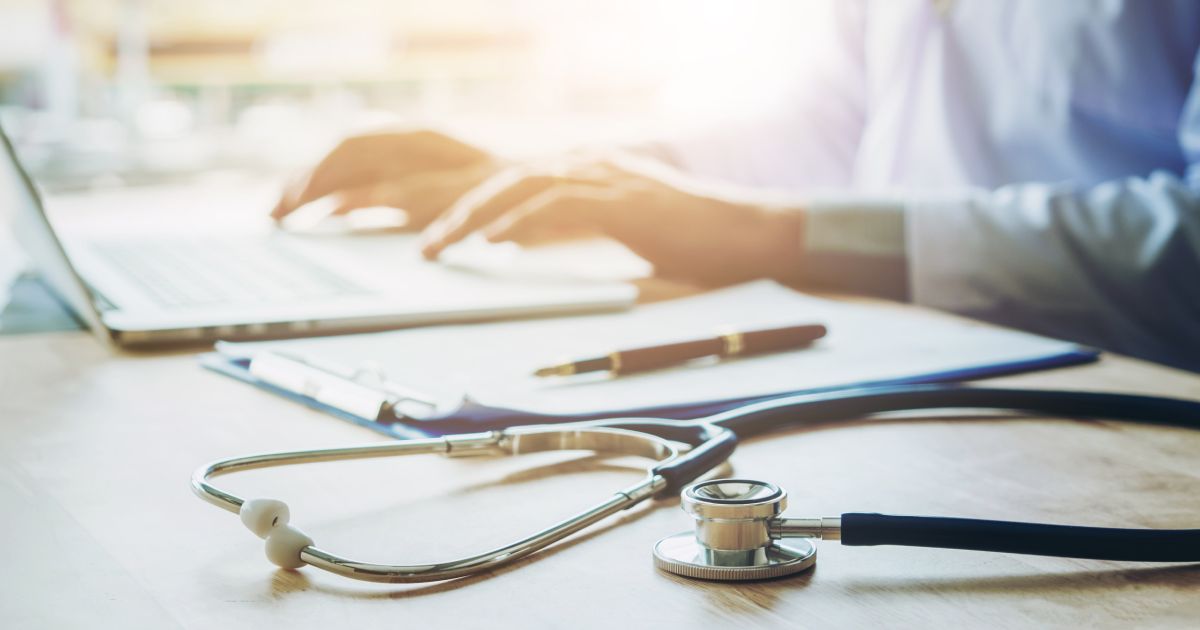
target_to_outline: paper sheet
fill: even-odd
[[[484,404],[544,413],[565,414],[695,403],[900,379],[1005,364],[1017,364],[1075,353],[1080,349],[1073,344],[897,308],[878,308],[816,298],[764,281],[612,314],[414,329],[382,333],[292,341],[222,345],[222,352],[248,354],[264,348],[305,358],[310,361],[352,368],[368,364],[382,369],[391,379],[428,393],[450,406],[466,393]],[[703,361],[654,372],[614,377],[601,372],[562,378],[533,378],[534,369],[566,360],[602,355],[617,349],[711,336],[725,330],[742,330],[800,323],[825,323],[830,334],[810,348],[723,361]]]
[[[5,221],[0,227],[0,311],[7,306],[12,295],[11,290],[14,283],[26,267],[26,261],[15,240],[11,235]]]

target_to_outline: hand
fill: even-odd
[[[727,283],[762,277],[790,278],[798,274],[803,225],[801,212],[772,210],[756,204],[734,202],[711,195],[687,191],[658,177],[611,161],[593,161],[553,171],[538,171],[528,167],[506,169],[466,194],[424,231],[421,253],[434,259],[447,247],[479,229],[492,242],[536,240],[557,232],[588,229],[613,237],[653,264],[660,275],[709,283]]]
[[[408,214],[408,225],[421,228],[453,204],[461,195],[499,170],[502,166],[493,156],[477,148],[436,132],[424,130],[413,132],[376,134],[353,137],[342,142],[301,179],[286,189],[270,215],[276,220],[281,220],[301,206],[329,195],[337,196],[334,214],[346,214],[360,207],[387,206],[402,209]]]

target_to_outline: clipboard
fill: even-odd
[[[791,395],[865,386],[955,382],[1092,362],[1101,354],[1095,349],[1006,329],[925,314],[831,301],[805,295],[763,280],[684,299],[636,307],[626,312],[561,318],[432,327],[337,337],[250,343],[222,343],[199,359],[204,367],[320,411],[399,439],[491,430],[512,426],[618,417],[693,418],[718,413],[745,403]],[[531,369],[566,354],[580,356],[675,335],[686,339],[722,327],[745,328],[801,319],[826,323],[831,333],[812,348],[631,376],[532,380]],[[458,373],[460,384],[443,388]]]

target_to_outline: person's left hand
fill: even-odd
[[[783,211],[687,191],[643,170],[602,160],[543,170],[527,166],[506,170],[467,193],[423,232],[422,254],[434,260],[446,247],[479,230],[490,242],[543,240],[560,232],[596,231],[619,241],[654,265],[658,275],[710,283],[727,283],[762,277],[790,278],[798,273],[803,215],[798,211]]]

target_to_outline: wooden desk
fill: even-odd
[[[524,562],[486,576],[424,586],[370,585],[312,570],[278,571],[263,558],[262,545],[233,516],[197,500],[187,487],[191,470],[210,459],[258,451],[378,441],[384,438],[203,370],[190,354],[114,356],[80,332],[0,338],[0,532],[5,548],[0,564],[0,625],[7,628],[72,627],[150,628],[603,627],[607,628],[746,626],[831,627],[921,627],[1153,625],[1195,627],[1200,608],[1200,567],[1111,563],[923,549],[822,547],[815,571],[780,581],[735,585],[690,582],[655,571],[650,548],[658,538],[689,526],[676,503],[646,505]],[[790,490],[792,514],[833,514],[853,510],[1007,518],[1115,526],[1193,527],[1200,523],[1200,432],[1087,421],[940,421],[862,424],[838,429],[799,431],[745,444],[732,461],[738,474],[773,480]],[[329,549],[368,560],[418,562],[484,548],[567,514],[640,475],[621,463],[557,457],[485,463],[419,458],[309,466],[228,477],[222,482],[243,496],[277,496],[292,504],[293,521]],[[1099,364],[999,379],[1004,384],[1145,392],[1200,398],[1200,377],[1117,357],[1107,357]],[[551,465],[552,476],[528,467],[535,463]]]

